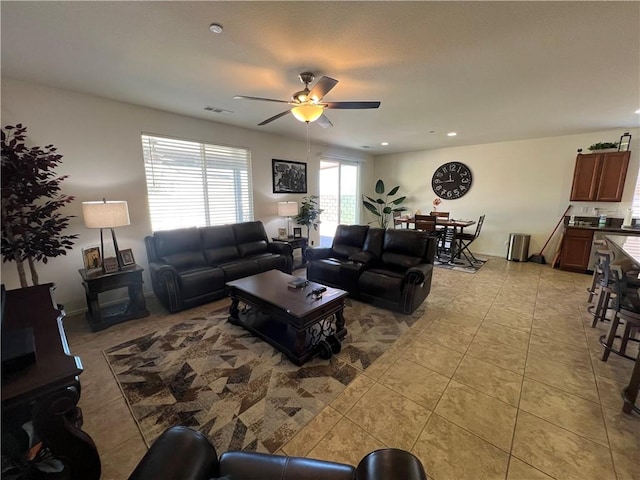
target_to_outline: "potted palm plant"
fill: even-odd
[[[406,210],[406,207],[398,206],[406,200],[406,196],[402,196],[394,199],[389,198],[396,195],[400,187],[396,186],[387,193],[385,195],[385,186],[383,180],[379,179],[375,186],[375,192],[379,195],[384,195],[384,197],[373,198],[365,195],[366,200],[363,199],[363,204],[366,209],[374,215],[376,216],[377,222],[380,228],[387,228],[388,223],[394,212],[401,212]]]

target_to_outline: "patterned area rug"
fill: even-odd
[[[316,358],[301,367],[295,366],[282,354],[242,328],[228,323],[226,309],[213,312],[206,317],[195,318],[110,348],[104,353],[148,445],[167,427],[178,424],[197,429],[209,437],[218,451],[241,450],[273,453],[286,443],[423,315],[424,309],[419,309],[411,316],[401,315],[347,299],[345,317],[348,333],[341,352],[329,360]]]
[[[437,260],[434,261],[434,266],[441,268],[473,274],[477,273],[488,260],[489,259],[485,259],[477,258],[479,262],[475,264],[474,267],[469,266],[468,263],[458,264],[455,263],[453,264],[445,262],[441,262]]]

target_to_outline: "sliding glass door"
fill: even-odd
[[[359,220],[359,164],[352,162],[323,159],[320,163],[320,208],[324,210],[321,216],[320,233],[320,246],[331,246],[335,231],[338,224],[357,224]]]

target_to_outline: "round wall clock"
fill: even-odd
[[[448,162],[439,167],[434,173],[432,179],[432,187],[434,191],[440,198],[447,199],[456,199],[461,197],[468,192],[472,184],[472,174],[468,166],[460,162]]]

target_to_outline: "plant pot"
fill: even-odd
[[[597,153],[595,154],[602,153],[616,152],[619,150],[616,148],[608,148],[606,149],[601,149],[593,150],[589,150],[588,153]]]

